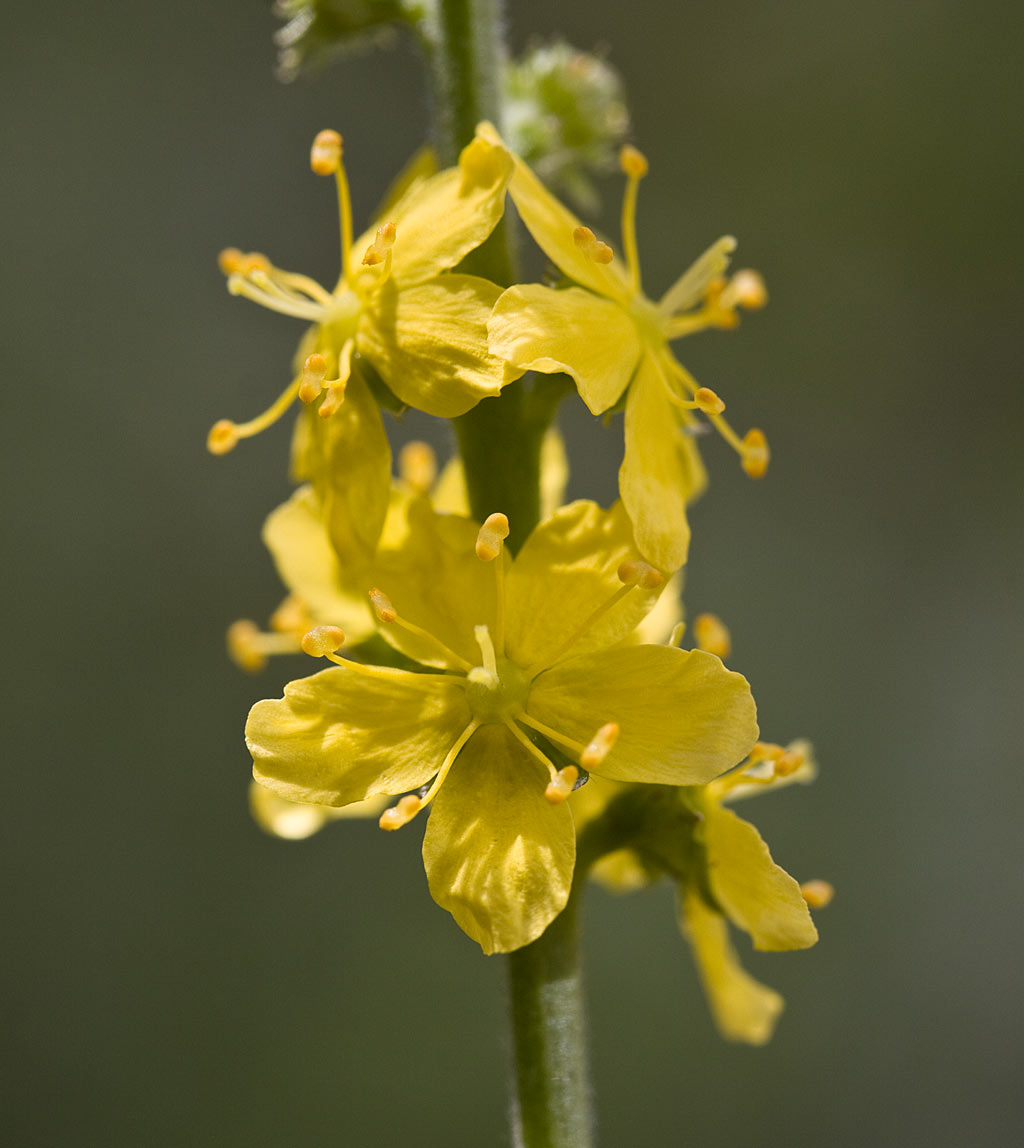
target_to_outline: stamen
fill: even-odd
[[[210,430],[207,441],[207,448],[212,454],[221,455],[230,452],[237,444],[240,439],[254,436],[274,423],[284,414],[297,397],[302,380],[301,375],[293,381],[270,407],[260,415],[246,423],[239,424],[227,419],[219,420]]]
[[[620,726],[613,722],[602,726],[595,734],[580,756],[580,764],[587,770],[595,769],[599,767],[613,747],[620,733]]]
[[[621,170],[627,175],[627,184],[624,196],[622,215],[622,240],[632,288],[638,294],[641,287],[641,280],[636,235],[636,207],[639,182],[647,174],[648,166],[646,158],[636,149],[626,144],[620,151],[619,158]]]
[[[301,640],[301,650],[312,657],[325,657],[332,654],[345,643],[345,633],[340,627],[324,625],[316,627],[305,634]]]
[[[327,365],[323,355],[318,353],[312,353],[304,362],[298,396],[303,403],[308,404],[312,402],[320,395],[327,373]]]
[[[313,322],[319,322],[323,316],[323,306],[298,295],[272,289],[273,282],[264,270],[258,269],[246,275],[231,273],[227,285],[230,294],[243,296],[260,305],[283,314]]]
[[[380,819],[379,824],[382,829],[392,830],[400,828],[433,800],[446,778],[460,751],[481,723],[475,718],[461,733],[446,756],[428,791],[421,798],[411,794],[404,797],[392,809],[386,810]]]
[[[398,466],[401,479],[417,494],[427,494],[433,486],[437,472],[437,459],[434,451],[427,443],[420,441],[411,441],[403,446],[399,454]]]
[[[361,262],[365,266],[376,266],[384,262],[394,245],[396,237],[396,225],[389,221],[377,230],[374,240],[367,249]]]
[[[474,667],[466,660],[449,648],[446,644],[423,628],[400,617],[388,596],[377,588],[372,588],[369,592],[370,603],[379,621],[383,624],[394,624],[412,634],[433,644],[448,659],[468,674]]]
[[[354,340],[351,336],[345,341],[339,354],[339,374],[337,378],[326,383],[327,394],[318,408],[318,415],[323,418],[328,418],[336,412],[344,400],[348,381],[351,374],[351,360],[354,348]]]
[[[819,879],[815,879],[801,884],[800,890],[804,900],[811,909],[823,909],[832,901],[835,892],[834,888],[829,882]]]
[[[525,671],[528,679],[534,678],[543,670],[558,662],[593,626],[601,617],[613,608],[636,586],[646,590],[655,589],[663,584],[664,578],[653,566],[641,561],[628,561],[621,564],[617,573],[624,585],[592,613],[583,623],[562,645],[554,655],[550,655],[542,662],[538,662]]]
[[[278,633],[296,635],[300,636],[312,628],[313,621],[306,605],[301,599],[294,595],[289,595],[284,599],[271,616],[270,621],[271,628]]]
[[[614,253],[609,245],[597,239],[593,231],[585,226],[580,226],[573,231],[573,239],[576,246],[589,258],[593,261],[600,264],[608,264],[613,261]]]
[[[266,667],[270,655],[296,653],[300,647],[295,633],[268,633],[261,631],[254,621],[242,619],[233,623],[227,630],[226,640],[229,657],[239,668],[249,673],[258,673]]]
[[[482,666],[474,667],[469,676],[470,681],[479,681],[493,688],[500,682],[499,678],[495,650],[487,625],[475,625],[474,634],[482,656]]]
[[[586,748],[582,743],[562,734],[525,712],[516,715],[515,720],[528,726],[540,733],[550,741],[566,749],[578,758],[585,752]]]
[[[570,765],[557,771],[554,777],[545,788],[545,797],[548,802],[555,805],[564,803],[574,790],[579,777],[579,770],[574,766]]]
[[[757,428],[752,428],[745,435],[741,445],[741,464],[745,472],[752,478],[762,478],[766,473],[770,457],[770,452],[764,432]]]
[[[628,561],[622,563],[617,570],[617,577],[625,586],[630,587],[637,585],[645,589],[654,589],[660,587],[664,582],[664,577],[656,568],[643,561]]]
[[[673,628],[667,643],[668,647],[678,647],[685,632],[686,627],[685,622],[678,622]]]
[[[225,249],[219,253],[218,262],[221,271],[228,276],[236,274],[244,276],[255,270],[271,271],[271,265],[269,261],[264,255],[255,252],[245,253],[237,248],[232,247]]]
[[[476,555],[481,561],[494,563],[496,586],[496,605],[495,644],[502,657],[505,652],[505,625],[506,605],[504,561],[500,558],[504,541],[509,535],[509,524],[507,516],[501,513],[492,513],[485,521],[479,532],[475,550]]]
[[[724,273],[728,266],[730,257],[737,245],[734,236],[724,236],[713,243],[679,278],[658,303],[658,310],[668,318],[695,306],[705,297],[709,283]]]
[[[709,613],[703,613],[694,619],[693,626],[695,639],[699,649],[717,656],[723,660],[729,656],[732,650],[730,633],[728,629],[716,615]]]
[[[342,162],[343,142],[339,133],[328,128],[318,133],[311,148],[311,169],[318,175],[335,175],[339,206],[341,245],[341,272],[339,283],[344,280],[353,241],[353,231],[350,193],[345,168]]]
[[[479,532],[475,548],[476,555],[482,562],[490,562],[498,558],[502,551],[504,539],[508,537],[509,531],[508,517],[501,513],[492,513],[485,521]]]
[[[762,309],[768,302],[766,286],[760,273],[751,269],[743,269],[736,272],[723,289],[719,302],[721,306],[728,308],[740,307],[750,310]]]
[[[334,130],[324,129],[317,134],[312,144],[310,156],[311,169],[316,175],[327,176],[333,174],[340,167],[342,152],[342,137]]]

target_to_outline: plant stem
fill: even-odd
[[[513,1048],[512,1112],[514,1148],[589,1148],[592,1142],[583,1001],[578,952],[578,883],[574,883],[569,903],[537,941],[508,955],[508,986]]]

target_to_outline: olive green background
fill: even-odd
[[[287,494],[284,427],[217,460],[204,452],[205,433],[216,417],[254,414],[282,385],[300,326],[227,296],[214,257],[225,244],[254,247],[329,282],[337,271],[331,191],[308,173],[308,142],[325,125],[342,130],[361,221],[427,128],[422,70],[410,46],[352,56],[318,78],[284,87],[273,78],[270,11],[245,0],[190,5],[113,2],[25,6],[5,16],[2,165],[5,692],[3,771],[3,1141],[14,1146],[301,1146],[482,1148],[507,1143],[501,958],[485,959],[430,900],[418,855],[420,826],[389,836],[366,824],[342,824],[301,845],[268,840],[247,819],[246,707],[309,667],[298,658],[246,679],[223,656],[223,628],[237,616],[265,617],[281,592],[258,535],[262,517]],[[710,333],[679,345],[683,362],[726,399],[739,427],[763,425],[775,452],[769,478],[749,482],[724,444],[707,440],[712,487],[696,509],[687,606],[726,618],[770,739],[813,738],[822,768],[818,783],[746,806],[789,871],[837,885],[814,951],[743,958],[789,1002],[773,1044],[760,1051],[723,1044],[712,1030],[665,886],[624,900],[593,889],[586,905],[585,964],[602,1148],[1016,1145],[1021,1139],[1020,566],[1020,111],[1018,6],[945,2],[531,3],[510,5],[512,45],[559,31],[581,46],[604,44],[630,84],[636,140],[652,161],[639,206],[645,284],[662,290],[713,237],[730,230],[769,283],[772,305],[732,334]],[[578,410],[564,420],[577,460],[572,493],[612,498],[621,439]],[[620,180],[609,179],[605,227],[615,231]],[[425,431],[414,417],[395,439]]]

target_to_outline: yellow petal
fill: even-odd
[[[512,951],[536,939],[567,903],[576,852],[572,816],[566,804],[552,805],[543,798],[547,775],[501,725],[484,725],[473,735],[433,802],[423,845],[423,856],[432,896],[487,953]]]
[[[468,519],[434,513],[423,499],[409,502],[406,513],[406,530],[399,549],[379,553],[375,566],[376,586],[390,598],[400,617],[423,628],[471,665],[480,663],[481,654],[473,633],[476,625],[494,626],[496,615],[496,580],[493,566],[479,561],[474,552],[479,526]],[[432,643],[393,624],[381,624],[380,632],[394,647],[420,663],[441,668],[458,668],[458,663]],[[498,560],[508,562],[507,554]]]
[[[667,643],[674,631],[684,620],[684,609],[682,599],[684,571],[677,571],[665,586],[653,609],[641,622],[629,640],[638,643]]]
[[[431,493],[431,503],[438,512],[468,517],[470,513],[469,499],[466,485],[464,469],[460,458],[456,456],[448,461],[443,468]]]
[[[703,829],[711,891],[729,918],[751,936],[756,950],[777,951],[807,948],[817,941],[818,935],[797,882],[772,860],[768,847],[754,826],[740,818],[733,812],[710,802],[705,806]]]
[[[641,342],[635,322],[621,305],[577,288],[555,290],[538,285],[512,286],[499,297],[488,325],[490,351],[518,367],[547,373],[566,372],[572,376],[587,407],[598,415],[617,401],[633,375],[641,354]]]
[[[610,264],[599,264],[583,253],[574,240],[574,233],[581,225],[580,220],[551,194],[523,161],[513,155],[514,168],[509,187],[509,192],[526,227],[545,254],[566,276],[608,298],[626,301],[632,296],[628,273],[617,257]],[[498,145],[502,142],[491,124],[478,125],[478,135]]]
[[[627,396],[624,428],[625,450],[619,477],[621,497],[632,520],[638,545],[643,556],[662,571],[676,570],[686,562],[690,536],[685,506],[698,495],[706,484],[706,475],[693,438],[685,433],[681,424],[685,415],[669,401],[667,384],[654,354],[644,354]]]
[[[716,1025],[724,1038],[756,1045],[766,1044],[785,1005],[781,996],[745,972],[730,941],[725,919],[706,904],[696,890],[687,890],[681,898],[680,911],[681,928],[691,945],[705,993]]]
[[[324,513],[319,500],[309,485],[296,491],[290,499],[271,513],[264,524],[263,539],[273,558],[282,581],[291,592],[301,599],[317,622],[339,626],[346,632],[349,642],[359,642],[374,632],[375,624],[368,603],[353,570],[349,568],[348,577],[343,577],[337,554],[327,532]]]
[[[454,267],[489,236],[504,212],[505,194],[512,168],[511,159],[504,147],[476,139],[464,149],[458,165],[417,183],[353,243],[348,279],[368,286],[374,283],[377,271],[361,267],[362,257],[374,239],[376,228],[385,217],[396,224],[396,239],[392,252],[391,277],[404,286],[422,282]]]
[[[507,651],[509,658],[523,669],[558,658],[567,641],[584,626],[590,616],[623,587],[616,573],[620,564],[637,556],[631,525],[620,503],[606,511],[592,502],[581,500],[566,506],[538,526],[527,539],[513,563],[508,579]],[[626,636],[653,606],[659,592],[636,589],[629,592],[620,603],[606,613],[566,652],[566,656],[609,645]]]
[[[390,278],[361,313],[357,345],[400,400],[412,407],[440,417],[454,417],[464,413],[485,397],[498,394],[504,384],[519,375],[488,350],[486,321],[501,290],[484,279],[452,273],[412,287],[400,288]]]
[[[621,729],[614,747],[595,772],[615,780],[681,785],[704,784],[744,758],[757,739],[756,711],[747,681],[738,673],[726,670],[718,658],[705,653],[655,645],[617,647],[567,659],[539,676],[532,685],[526,711],[557,731],[585,744],[602,724],[615,721]]]
[[[637,854],[632,850],[623,848],[604,855],[595,862],[590,871],[590,875],[609,891],[618,894],[630,892],[649,886],[654,878],[641,862]]]
[[[563,505],[569,477],[569,466],[564,440],[557,428],[551,427],[546,433],[542,443],[540,462],[541,471],[540,482],[541,519],[549,518]]]
[[[418,788],[431,778],[470,717],[463,688],[439,679],[395,671],[379,671],[380,677],[369,678],[352,669],[336,667],[286,685],[283,698],[258,701],[251,709],[246,727],[246,740],[253,758],[255,779],[287,799],[339,807],[380,793],[395,794]]]
[[[349,818],[376,817],[387,805],[389,798],[383,795],[338,808],[303,802],[290,801],[253,780],[249,790],[249,808],[254,821],[268,834],[286,840],[303,840],[313,835],[331,821]]]

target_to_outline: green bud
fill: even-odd
[[[278,74],[282,80],[292,80],[302,71],[321,66],[346,49],[356,49],[384,41],[393,33],[395,25],[411,22],[421,17],[423,5],[419,0],[276,0],[274,7],[276,15],[287,22],[274,36],[278,51]]]

